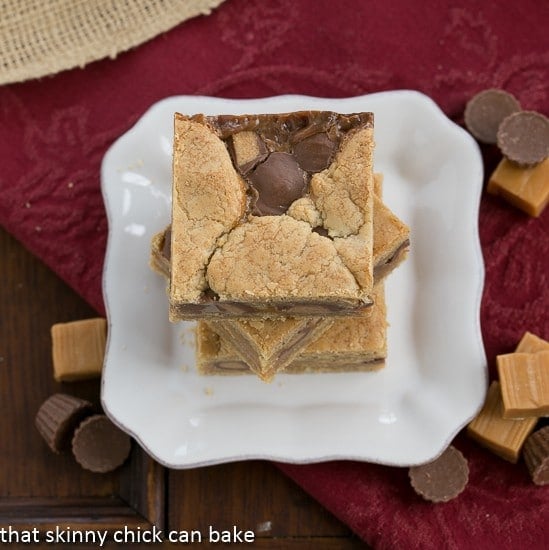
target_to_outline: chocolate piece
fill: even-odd
[[[60,453],[68,448],[75,428],[82,421],[84,417],[92,413],[93,407],[91,403],[85,400],[65,394],[57,393],[48,398],[40,407],[35,418],[35,423],[36,427],[52,451],[56,453]]]
[[[75,458],[82,467],[93,472],[103,473],[112,471],[122,465],[130,453],[131,447],[130,437],[113,424],[105,415],[98,414],[90,417],[81,423],[75,432],[72,441],[72,450]]]
[[[497,356],[497,364],[504,408],[503,418],[539,417],[549,414],[549,351],[541,351],[536,353],[513,353]]]
[[[517,462],[524,442],[537,423],[537,418],[507,419],[503,417],[503,406],[499,381],[494,381],[490,386],[482,409],[474,420],[470,422],[467,428],[467,434],[479,443],[501,457],[513,463]]]
[[[549,155],[549,120],[541,114],[533,111],[522,111],[513,114],[504,119],[500,125],[497,134],[497,143],[503,155],[520,166],[533,166],[545,160]]]
[[[59,323],[51,326],[53,369],[54,367],[54,377],[56,381],[70,381],[87,379],[101,376],[106,343],[107,324],[105,318],[94,318],[64,323]]]
[[[489,180],[487,188],[488,193],[501,196],[508,202],[531,216],[537,217],[541,214],[549,202],[549,158],[533,167],[521,167],[503,158]]]
[[[235,165],[244,176],[245,176],[261,162],[267,158],[269,152],[265,144],[256,132],[250,131],[242,131],[231,136],[231,149]]]
[[[458,496],[464,489],[468,483],[469,469],[467,461],[459,450],[450,445],[437,459],[427,464],[411,467],[409,469],[409,477],[412,486],[417,493],[425,499],[436,503],[443,502],[447,502]]]
[[[304,170],[310,172],[318,172],[328,167],[332,161],[336,148],[336,143],[330,139],[328,135],[324,132],[305,138],[294,146],[293,151],[299,165]]]
[[[373,117],[368,113],[345,115],[328,112],[307,111],[275,115],[193,116],[175,115],[170,283],[170,320],[225,317],[241,317],[259,313],[266,316],[311,315],[355,313],[370,305],[373,282],[372,246],[373,236]],[[326,170],[310,175],[310,189],[296,175],[296,170],[289,168],[292,148],[310,131],[311,135],[324,132],[338,145],[333,161]],[[239,132],[256,131],[271,154],[244,178],[233,165],[226,141]],[[320,237],[308,222],[285,215],[254,216],[251,187],[253,178],[259,188],[257,204],[279,215],[305,194],[312,202],[331,238]],[[281,198],[268,197],[267,183],[273,181],[272,173],[260,177],[274,163],[280,163],[284,171],[281,188],[291,193]],[[213,291],[215,299],[208,299],[208,290]]]
[[[293,202],[303,195],[307,184],[305,172],[299,166],[294,156],[289,153],[271,153],[267,159],[256,167],[254,171],[248,176],[258,195],[255,207],[260,215],[279,215],[284,213]]]
[[[529,472],[534,483],[538,485],[545,485],[549,484],[549,426],[545,426],[530,435],[524,445],[523,456]]]
[[[497,134],[499,126],[504,119],[511,114],[521,109],[519,102],[510,93],[497,89],[488,89],[477,94],[467,103],[464,114],[464,119],[466,127],[473,136],[480,141],[485,143],[494,144],[497,142]]]

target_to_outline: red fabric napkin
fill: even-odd
[[[104,312],[100,282],[108,227],[100,191],[100,163],[107,148],[157,100],[175,94],[199,94],[232,97],[262,97],[288,92],[339,98],[390,89],[417,89],[431,96],[451,118],[461,124],[465,102],[476,92],[489,87],[501,87],[515,94],[525,108],[549,114],[549,4],[535,0],[492,2],[437,0],[411,3],[407,0],[335,1],[281,0],[277,2],[229,0],[210,16],[194,19],[113,61],[107,60],[37,81],[0,87],[0,223],[100,311]],[[533,487],[523,464],[509,465],[461,435],[455,441],[470,462],[470,483],[460,497],[446,504],[434,505],[422,501],[409,487],[406,470],[354,462],[335,462],[304,466],[282,465],[278,466],[375,548],[548,548],[549,489]],[[495,354],[512,351],[526,329],[549,340],[548,292],[549,252],[549,208],[539,219],[531,219],[498,199],[484,195],[480,210],[480,232],[486,267],[486,284],[480,316],[491,376],[495,376]],[[490,173],[499,158],[496,148],[484,147],[486,173]]]

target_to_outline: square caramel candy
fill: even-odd
[[[549,342],[530,332],[526,331],[523,336],[514,352],[523,353],[535,353],[541,351],[549,351]]]
[[[53,368],[55,380],[61,382],[87,379],[101,376],[103,365],[106,343],[107,324],[105,318],[94,318],[85,320],[56,324],[51,327]]]
[[[344,114],[315,111],[267,115],[175,116],[174,130],[170,280],[169,291],[171,320],[223,317],[325,315],[356,313],[370,305],[373,285],[373,117],[372,113]]]
[[[503,405],[499,381],[494,381],[489,387],[484,405],[478,415],[467,425],[467,434],[481,445],[487,448],[500,457],[513,463],[518,461],[523,444],[536,425],[537,419],[532,417],[528,418],[515,419],[503,418]]]
[[[497,356],[497,365],[501,387],[505,418],[539,417],[549,415],[549,351],[540,351],[535,353],[513,353]]]
[[[498,165],[488,182],[487,191],[492,194],[500,196],[513,205],[533,217],[539,216],[549,202],[549,158],[532,167],[521,167],[504,158]]]

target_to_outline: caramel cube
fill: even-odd
[[[484,405],[481,411],[467,426],[468,435],[500,457],[513,463],[517,462],[523,445],[527,437],[533,430],[537,422],[536,418],[531,417],[519,419],[508,419],[503,417],[503,405],[499,381],[494,381],[489,387]]]
[[[534,353],[542,351],[549,351],[549,342],[537,336],[532,333],[527,331],[523,336],[516,349],[515,352],[522,353]]]
[[[505,418],[538,417],[549,414],[549,350],[535,353],[514,353],[497,356],[497,364],[501,387]]]
[[[492,194],[499,195],[513,205],[531,216],[538,217],[549,202],[549,158],[532,167],[521,167],[504,158],[499,164],[488,181],[487,191]]]
[[[94,318],[72,322],[55,324],[51,328],[54,377],[56,381],[73,381],[99,377],[102,372],[106,343],[107,324],[105,318]]]

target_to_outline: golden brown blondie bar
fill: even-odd
[[[170,319],[263,316],[333,315],[355,313],[370,305],[373,282],[373,115],[369,113],[347,114],[319,111],[304,111],[277,115],[193,116],[175,115],[171,246]]]

